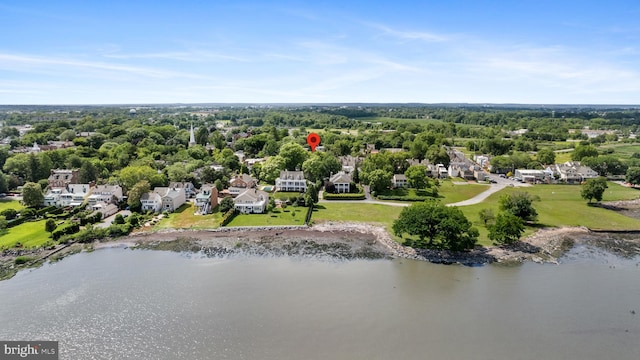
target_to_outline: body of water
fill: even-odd
[[[104,249],[69,257],[58,263],[22,272],[10,280],[0,282],[0,340],[59,340],[62,359],[601,359],[640,359],[640,260],[625,260],[583,249],[576,249],[561,266],[529,264],[516,267],[487,266],[481,267],[446,266],[408,260],[340,261],[288,258],[206,258],[169,252],[120,249]]]

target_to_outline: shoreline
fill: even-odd
[[[217,256],[241,253],[257,255],[322,256],[346,259],[359,258],[401,258],[424,261],[441,264],[460,264],[470,266],[479,266],[492,263],[517,264],[528,262],[558,264],[558,260],[568,251],[578,244],[594,245],[622,256],[640,256],[640,239],[616,239],[612,240],[623,251],[618,251],[607,243],[618,234],[593,232],[584,227],[543,228],[511,245],[483,247],[464,252],[456,252],[443,250],[417,249],[404,246],[394,240],[384,227],[367,223],[341,222],[334,221],[317,224],[310,227],[302,226],[280,227],[252,227],[199,230],[189,230],[179,229],[137,233],[127,237],[105,242],[94,243],[94,249],[113,247],[125,247],[182,251],[202,251],[208,256]]]
[[[461,252],[426,249],[415,249],[396,242],[383,226],[367,223],[330,221],[309,226],[229,227],[213,229],[171,229],[135,232],[125,237],[105,239],[88,244],[72,243],[48,249],[12,249],[0,253],[0,280],[11,278],[19,270],[38,266],[47,261],[55,262],[78,252],[113,247],[178,251],[199,252],[205,256],[216,257],[240,254],[263,256],[287,256],[334,259],[386,259],[399,258],[423,261],[439,264],[459,264],[469,266],[480,266],[493,263],[509,265],[516,265],[528,262],[558,264],[560,258],[577,245],[594,246],[617,256],[629,258],[640,256],[640,237],[637,232],[629,231],[621,232],[596,230],[592,231],[585,227],[543,228],[511,245],[482,247],[478,246],[473,250]],[[24,264],[14,264],[17,257],[26,257],[30,260]]]

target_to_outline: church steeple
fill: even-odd
[[[194,131],[193,124],[191,124],[190,131],[190,137],[188,146],[191,147],[195,145],[196,145],[195,136]]]

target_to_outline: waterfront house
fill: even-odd
[[[141,207],[142,211],[151,211],[157,213],[161,211],[162,207],[162,197],[158,193],[152,192],[147,192],[141,196],[140,203],[141,201]]]
[[[92,207],[99,203],[106,204],[112,203],[113,204],[117,204],[122,201],[124,197],[122,188],[118,185],[98,185],[92,191],[88,198],[88,206]]]
[[[218,205],[218,190],[214,185],[210,184],[204,184],[196,195],[195,200],[195,214],[198,215],[208,214],[212,212],[214,208]]]
[[[259,190],[253,188],[249,188],[244,191],[240,194],[234,199],[234,208],[238,211],[245,214],[254,213],[265,213],[267,205],[269,200],[269,196],[267,192]]]
[[[161,207],[163,211],[173,212],[181,206],[186,202],[186,193],[184,188],[172,187],[157,187],[152,191],[161,196]]]
[[[280,176],[276,179],[275,184],[276,191],[291,192],[305,192],[307,189],[307,182],[302,171],[292,171],[284,170],[280,172]]]

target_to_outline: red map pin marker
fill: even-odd
[[[319,145],[320,141],[320,137],[318,134],[314,133],[310,133],[307,137],[307,142],[311,148],[312,151],[315,151],[315,148]]]

